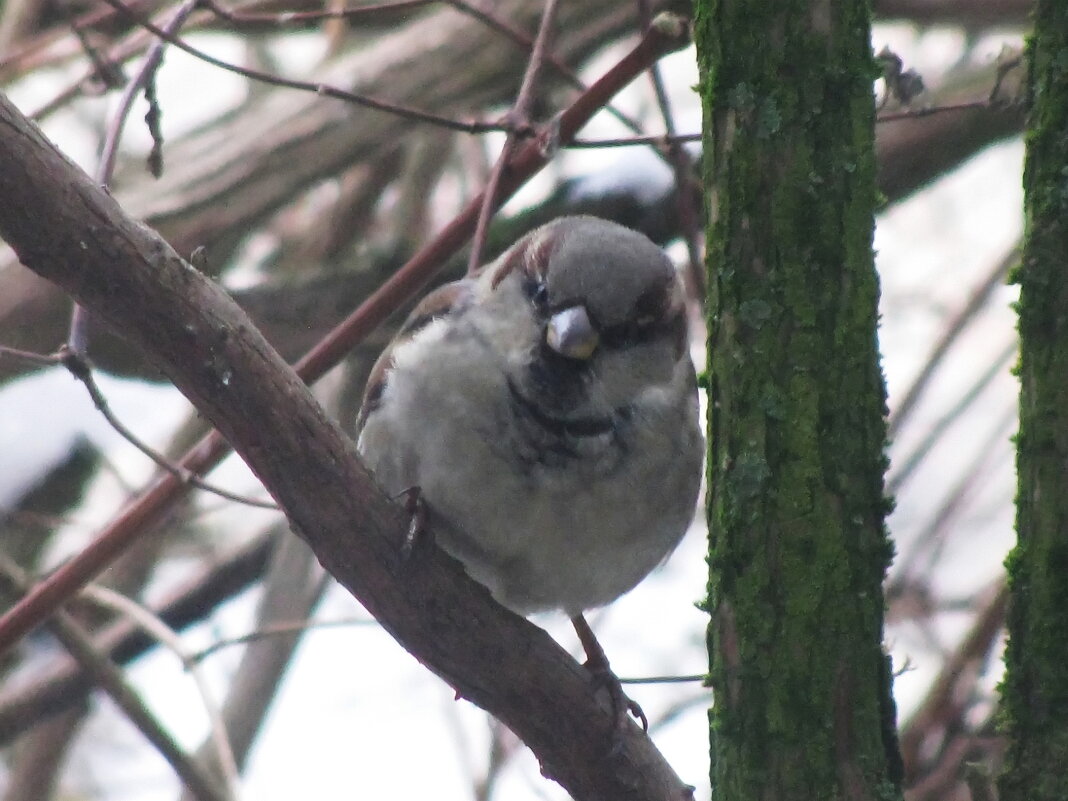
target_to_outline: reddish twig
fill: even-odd
[[[492,10],[477,7],[464,0],[442,0],[461,12],[484,24],[492,30],[499,32],[527,53],[531,53],[535,44],[527,35],[513,27],[506,21],[494,14]],[[551,54],[547,53],[544,56],[544,63],[550,66],[574,87],[580,91],[584,91],[588,88],[575,71]],[[640,124],[612,104],[606,104],[605,110],[633,132],[638,133],[642,130]]]
[[[422,288],[452,254],[459,249],[473,232],[484,198],[480,195],[473,198],[436,238],[401,268],[301,360],[296,367],[298,374],[307,381],[314,381],[330,369],[392,313]],[[685,22],[671,15],[661,15],[660,22],[651,29],[638,44],[555,119],[555,129],[562,143],[569,141],[606,102],[639,74],[649,62],[683,46],[686,40]],[[548,162],[548,158],[538,140],[534,139],[520,147],[502,175],[495,203],[497,209],[521,186]]]
[[[169,473],[129,503],[80,554],[34,586],[24,598],[0,617],[0,654],[6,651],[106,567],[134,541],[142,530],[160,518],[187,490],[188,486]],[[418,292],[472,234],[483,199],[478,195],[439,234],[296,364],[297,374],[309,384],[320,378],[396,309]],[[687,44],[685,21],[670,15],[660,15],[640,42],[557,118],[557,128],[562,141],[567,141],[614,95],[637,76],[652,61]],[[497,208],[548,161],[537,141],[529,141],[519,149],[501,178],[496,204]],[[202,474],[216,465],[230,451],[225,439],[214,430],[197,444],[176,464],[191,473]]]
[[[509,161],[521,133],[528,131],[531,125],[529,117],[534,97],[534,88],[548,50],[548,43],[558,0],[546,0],[538,32],[517,98],[510,112],[506,117],[509,121],[509,131],[483,194],[483,201],[477,221],[469,258],[467,273],[471,275],[478,269],[489,223],[502,173]]]
[[[153,614],[162,619],[172,628],[182,629],[206,619],[220,603],[239,594],[261,578],[275,548],[277,536],[269,533],[260,535],[237,551],[226,556],[174,590],[152,608]],[[0,690],[0,746],[5,746],[36,724],[51,716],[76,706],[84,700],[90,689],[88,677],[78,665],[70,660],[55,660],[21,682],[7,682]],[[127,664],[156,646],[156,641],[148,637],[130,620],[122,619],[110,623],[94,634],[93,642],[96,649],[118,664]]]

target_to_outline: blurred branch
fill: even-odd
[[[998,376],[1008,374],[1007,368],[1009,363],[1018,352],[1018,344],[1014,337],[989,363],[987,369],[968,387],[963,390],[955,403],[932,424],[921,440],[903,457],[895,458],[886,479],[886,491],[889,496],[895,496],[916,470],[922,466],[931,450],[954,423],[959,421],[966,411]]]
[[[230,683],[220,725],[221,733],[227,737],[227,750],[239,770],[246,764],[249,752],[304,632],[298,628],[286,634],[250,642]],[[285,526],[277,526],[274,535],[282,538],[272,558],[263,586],[263,592],[256,613],[255,626],[260,629],[296,619],[306,620],[327,586],[326,576],[306,544],[290,534]],[[219,770],[223,752],[210,738],[198,749],[197,758],[213,771]]]
[[[155,615],[172,628],[180,630],[209,616],[220,603],[245,590],[262,576],[276,541],[276,536],[264,535],[208,569],[181,587],[153,609]],[[6,684],[0,692],[0,745],[6,744],[35,725],[62,711],[84,703],[92,687],[90,678],[77,663],[66,659],[34,673],[32,679]],[[94,647],[118,664],[126,664],[155,646],[155,642],[130,621],[123,620],[110,624],[94,637]]]
[[[406,137],[413,124],[393,115],[360,109],[335,100],[276,88],[247,104],[237,115],[170,143],[171,171],[156,183],[134,175],[118,194],[124,205],[154,227],[182,254],[204,245],[211,264],[222,266],[235,241],[271,213],[307,187],[360,161],[371,163]],[[345,53],[324,66],[308,83],[334,85],[359,95],[388,96],[393,103],[449,115],[511,102],[528,55],[479,21],[446,8],[423,16],[376,39],[373,45]],[[556,54],[568,62],[585,58],[606,41],[633,29],[634,11],[609,0],[590,0],[582,5],[568,4],[561,8]],[[496,12],[512,19],[516,25],[537,25],[541,4],[522,0],[497,3]],[[443,72],[443,65],[464,67]]]
[[[75,705],[63,715],[39,722],[7,755],[3,801],[40,801],[54,798],[61,768],[71,745],[79,731],[89,706],[83,699],[81,705]]]
[[[192,678],[210,723],[210,741],[214,749],[214,759],[210,766],[203,770],[204,775],[218,776],[226,789],[226,795],[235,800],[239,777],[230,742],[221,714],[201,667],[186,655],[178,634],[146,608],[126,596],[100,585],[91,585],[83,591],[82,596],[97,605],[132,621],[142,630],[177,657],[184,669]],[[202,768],[205,760],[199,759]]]
[[[1004,579],[1000,579],[989,592],[972,626],[952,656],[942,667],[938,676],[921,705],[901,727],[899,741],[906,772],[906,787],[915,784],[923,774],[925,760],[923,750],[925,743],[947,743],[950,736],[966,731],[964,714],[974,698],[976,681],[984,670],[1003,627],[1009,598],[1008,590]],[[959,775],[959,764],[955,775]]]
[[[260,12],[250,12],[226,8],[213,0],[200,0],[200,5],[234,27],[246,26],[284,28],[305,23],[333,19],[359,20],[364,19],[393,20],[411,11],[433,4],[439,0],[406,0],[347,8],[300,11]]]
[[[915,580],[918,575],[929,575],[944,551],[951,529],[950,523],[962,512],[995,465],[1003,464],[1009,455],[1008,448],[998,449],[1009,444],[1009,438],[1018,418],[1016,406],[1014,404],[1005,409],[975,450],[974,457],[963,462],[965,469],[954,484],[946,491],[944,499],[912,541],[899,554],[894,566],[895,576],[887,587],[887,594],[894,593],[898,584]],[[917,568],[922,559],[923,565]]]
[[[937,342],[900,402],[896,403],[888,421],[888,435],[891,439],[908,420],[937,370],[954,344],[967,328],[986,307],[996,290],[1004,286],[1009,271],[1020,259],[1020,245],[1018,241],[993,267],[971,294],[963,307],[950,318]]]
[[[92,678],[95,684],[103,690],[168,763],[183,782],[200,801],[229,801],[230,796],[216,786],[214,779],[194,763],[146,706],[140,696],[126,680],[121,671],[104,655],[97,651],[90,637],[68,612],[59,611],[48,623],[49,629]],[[4,585],[4,595],[17,595],[25,590],[26,581],[18,567],[5,558],[0,558],[0,580]]]

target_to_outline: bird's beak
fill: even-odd
[[[546,338],[547,345],[555,351],[568,358],[579,360],[587,360],[593,355],[599,345],[599,334],[592,324],[583,306],[574,306],[558,312],[551,317],[548,323]]]

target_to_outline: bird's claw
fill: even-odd
[[[430,538],[430,534],[427,524],[427,508],[419,486],[412,486],[397,494],[396,498],[403,498],[405,510],[409,517],[409,525],[401,546],[401,556],[403,561],[407,562],[411,557],[418,541]]]

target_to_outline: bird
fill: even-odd
[[[695,372],[690,356],[685,294],[676,269],[662,249],[640,233],[610,221],[585,215],[560,217],[526,234],[495,260],[473,274],[432,291],[415,308],[372,368],[356,423],[357,450],[381,487],[390,495],[413,498],[437,544],[461,562],[470,576],[488,588],[498,603],[521,615],[556,609],[570,616],[587,656],[586,667],[608,690],[621,727],[630,711],[647,727],[645,715],[624,693],[583,614],[626,594],[672,553],[693,519],[700,482],[703,450]]]

